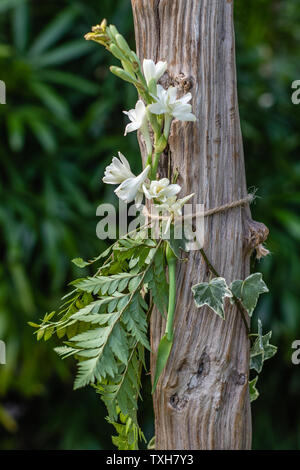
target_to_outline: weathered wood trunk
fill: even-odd
[[[233,0],[132,0],[138,54],[141,59],[166,60],[169,65],[168,74],[162,79],[163,85],[176,84],[183,92],[191,91],[193,98],[193,110],[198,119],[197,124],[174,122],[172,126],[169,154],[173,171],[178,168],[180,174],[178,182],[182,187],[182,196],[195,192],[196,202],[205,204],[205,210],[245,197],[247,193],[237,95],[233,14]],[[156,449],[247,449],[251,448],[251,415],[248,389],[249,347],[245,326],[237,309],[226,302],[226,320],[223,321],[207,308],[196,309],[191,292],[192,285],[209,279],[207,268],[199,252],[190,252],[187,262],[178,263],[177,276],[177,299],[174,347],[154,397]],[[235,209],[207,218],[205,224],[205,251],[218,272],[229,282],[235,279],[244,279],[249,273],[250,249],[265,237],[265,228],[251,221],[249,207]],[[154,370],[155,353],[164,330],[164,322],[159,313],[155,312],[152,317],[151,338],[154,354],[152,358],[152,374]],[[167,160],[167,155],[160,169],[160,175],[166,176]]]

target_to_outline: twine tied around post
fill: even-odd
[[[184,216],[180,216],[174,217],[174,221],[182,221],[195,218],[199,216],[206,217],[225,212],[232,209],[243,206],[243,205],[252,203],[255,198],[255,194],[249,193],[247,196],[239,200],[224,204],[215,208],[203,212],[188,214]],[[261,258],[265,257],[270,254],[270,251],[261,243],[255,247],[256,253],[256,259],[260,260]],[[168,220],[170,216],[166,216],[154,214],[148,211],[147,207],[144,205],[143,214],[147,218],[154,220]]]

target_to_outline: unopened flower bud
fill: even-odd
[[[105,32],[107,25],[107,20],[105,19],[103,19],[100,25],[100,29],[101,28],[103,32]]]
[[[111,31],[110,32],[114,39],[116,38],[116,37],[119,33],[117,29],[114,25],[111,25],[107,28]]]
[[[126,58],[122,52],[116,45],[112,43],[109,47],[110,52],[117,58],[122,61],[122,60],[126,60]]]
[[[118,34],[117,34],[115,38],[116,38],[116,41],[121,50],[128,56],[131,56],[132,54],[132,52],[127,42],[122,35]]]
[[[136,80],[127,72],[119,67],[113,66],[112,67],[111,65],[110,70],[112,73],[125,81],[135,84],[136,82]]]

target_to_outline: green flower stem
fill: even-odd
[[[164,132],[164,136],[166,140],[167,142],[168,140],[170,131],[172,120],[173,119],[171,115],[166,114],[165,117]]]
[[[140,69],[136,71],[136,74],[139,80],[144,88],[147,89],[147,84],[145,79]]]
[[[147,116],[153,130],[156,139],[160,137],[161,133],[161,126],[158,121],[158,117],[150,112],[148,108],[147,109]],[[147,97],[146,100],[147,104],[151,104],[152,103],[152,99],[150,95],[150,99],[147,100]]]
[[[151,180],[155,180],[156,179],[156,175],[158,168],[159,161],[160,159],[161,153],[155,153],[154,156],[154,160],[152,165],[151,176]]]
[[[150,165],[152,168],[152,153],[148,155],[147,159],[146,166]]]
[[[166,328],[165,332],[168,340],[171,341],[173,340],[173,329],[174,317],[176,302],[176,257],[168,244],[166,251],[166,256],[168,265],[169,279],[169,297],[168,312]]]
[[[166,256],[168,265],[169,277],[169,300],[167,321],[165,333],[161,340],[157,351],[157,355],[155,372],[153,381],[152,394],[155,392],[157,384],[162,373],[167,363],[173,344],[173,339],[174,335],[173,328],[174,318],[176,299],[176,258],[172,250],[169,245],[167,245],[166,252]]]

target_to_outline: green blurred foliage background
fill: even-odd
[[[0,217],[1,229],[0,248],[0,338],[7,342],[7,365],[0,367],[0,449],[111,449],[111,427],[104,422],[105,409],[93,390],[72,391],[73,374],[72,363],[63,363],[51,349],[49,344],[37,343],[27,322],[36,320],[56,306],[65,289],[66,283],[79,274],[69,261],[76,256],[93,257],[106,245],[95,237],[97,205],[114,200],[112,190],[101,183],[104,168],[119,149],[127,156],[135,170],[137,145],[134,136],[122,137],[125,121],[120,110],[131,108],[136,99],[134,90],[109,73],[108,68],[115,61],[101,47],[83,40],[83,35],[104,17],[117,26],[134,48],[134,36],[130,0],[42,0],[0,0],[0,79],[5,81],[7,89],[7,105],[0,105]],[[298,0],[258,0],[251,2],[235,0],[239,99],[246,158],[248,187],[256,186],[260,197],[252,209],[254,218],[265,223],[271,231],[267,246],[273,254],[254,268],[263,272],[271,293],[262,297],[256,316],[260,315],[266,328],[274,329],[274,342],[280,347],[277,356],[267,363],[258,383],[261,396],[253,405],[254,449],[300,449],[300,368],[291,363],[291,343],[300,337],[299,241],[300,237],[300,164],[297,157],[300,145],[299,120],[300,107],[291,103],[291,83],[300,77],[299,25],[300,15]],[[146,400],[142,406],[141,419],[148,439],[153,435],[151,402]]]

